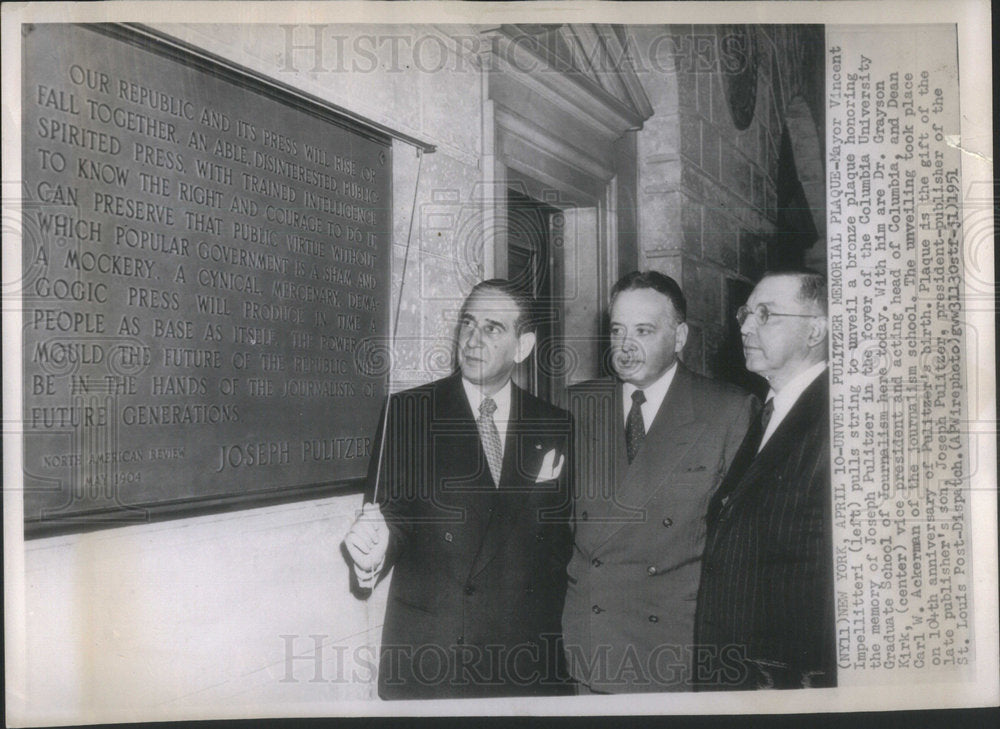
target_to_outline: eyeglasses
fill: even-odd
[[[758,326],[762,326],[766,324],[770,317],[784,317],[813,318],[821,315],[809,314],[797,314],[776,312],[769,310],[767,306],[763,304],[759,304],[752,310],[746,306],[741,306],[736,313],[736,319],[741,327],[750,315],[754,316]]]

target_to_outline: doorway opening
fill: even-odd
[[[550,402],[558,400],[565,386],[565,373],[559,368],[553,345],[562,341],[563,331],[561,292],[563,288],[561,260],[557,257],[554,242],[561,245],[564,217],[558,208],[528,196],[523,192],[508,187],[506,197],[507,277],[521,290],[531,295],[536,300],[537,344],[534,355],[519,366],[515,372],[515,380],[525,389]]]

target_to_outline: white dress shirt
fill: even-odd
[[[501,389],[491,396],[496,405],[496,409],[492,416],[500,437],[501,447],[505,449],[507,428],[510,419],[511,401],[511,380],[508,379]],[[477,421],[480,416],[480,404],[486,397],[478,386],[462,378],[462,384],[472,411],[473,419]]]
[[[762,437],[758,451],[759,452],[792,408],[801,395],[825,370],[828,362],[823,361],[815,364],[802,372],[794,378],[779,392],[770,390],[765,401],[773,399],[773,412],[767,427]]]
[[[677,360],[657,380],[644,389],[628,383],[623,383],[623,418],[627,428],[628,415],[632,406],[632,392],[642,389],[646,399],[641,408],[645,432],[648,433],[661,405],[672,382],[677,369]]]

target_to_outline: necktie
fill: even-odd
[[[763,444],[763,438],[766,431],[774,410],[774,400],[773,397],[767,400],[761,412],[759,432],[760,433],[757,451],[758,453]]]
[[[497,408],[495,401],[488,397],[483,399],[480,405],[480,415],[476,421],[487,460],[495,485],[499,487],[502,468],[503,450],[498,430],[494,421],[493,415]]]
[[[633,402],[626,421],[626,443],[628,460],[630,464],[639,451],[645,436],[645,430],[641,407],[646,400],[644,392],[639,389],[632,393]]]

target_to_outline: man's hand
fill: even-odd
[[[536,483],[557,479],[561,473],[565,460],[564,456],[560,454],[557,461],[557,453],[555,449],[551,449],[545,454],[541,468],[536,478]]]
[[[344,540],[348,552],[354,562],[356,573],[362,587],[369,587],[374,580],[384,561],[389,542],[389,532],[384,518],[377,504],[366,503]]]

